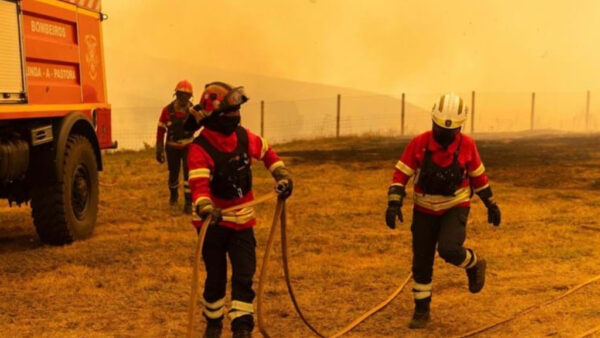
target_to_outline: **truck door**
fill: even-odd
[[[16,1],[0,0],[0,46],[3,46],[0,50],[0,103],[19,103],[26,100],[23,70],[23,62],[21,40],[21,33],[19,21],[19,11]]]

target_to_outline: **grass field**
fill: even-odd
[[[42,246],[34,232],[29,208],[0,208],[0,336],[97,337],[169,337],[184,336],[196,234],[180,207],[169,208],[166,184],[166,167],[155,164],[152,150],[136,152],[119,152],[105,156],[105,170],[101,175],[101,202],[97,229],[91,239],[63,247]],[[498,229],[487,224],[485,207],[475,198],[468,225],[467,244],[488,260],[487,287],[478,295],[468,293],[465,272],[436,259],[431,323],[426,330],[410,331],[406,326],[412,312],[412,296],[407,287],[392,304],[355,329],[349,337],[454,336],[488,324],[557,295],[600,273],[600,143],[597,135],[479,141],[479,148],[503,214],[503,223]],[[403,209],[407,219],[395,232],[388,229],[382,220],[393,166],[407,140],[374,137],[298,142],[275,147],[293,171],[296,189],[288,204],[291,271],[298,298],[308,318],[324,333],[332,333],[388,296],[410,272],[410,202]],[[484,336],[529,337],[570,337],[600,325],[600,282],[596,282],[563,299],[480,335]],[[270,332],[275,337],[310,337],[295,313],[285,289],[278,246],[271,261],[266,292],[266,314]],[[275,202],[258,207],[259,224],[256,228],[260,263]],[[259,163],[255,167],[255,189],[258,195],[272,190],[273,182]],[[198,316],[197,331],[203,330],[203,321]]]

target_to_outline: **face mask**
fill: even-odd
[[[205,127],[223,134],[228,135],[232,134],[237,128],[241,120],[241,116],[232,116],[230,117],[222,115],[218,116],[211,115],[211,116],[207,118],[203,121]]]
[[[445,148],[447,147],[455,140],[456,136],[460,130],[459,128],[455,129],[446,129],[439,127],[436,125],[434,125],[433,130],[433,136],[436,142],[440,144],[441,146]]]

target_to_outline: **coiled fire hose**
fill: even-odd
[[[275,235],[278,220],[280,220],[281,232],[282,258],[285,280],[289,294],[295,309],[303,323],[316,335],[320,337],[327,337],[312,326],[305,317],[297,302],[290,279],[286,231],[287,221],[284,201],[278,199],[263,259],[257,295],[257,313],[259,330],[264,337],[269,338],[264,321],[263,309],[264,287],[267,275],[268,262]],[[188,312],[188,326],[187,337],[192,337],[194,319],[198,289],[198,274],[202,249],[207,229],[211,222],[210,215],[203,223],[198,239],[195,254],[191,295]],[[482,333],[514,319],[519,316],[530,312],[542,306],[558,301],[583,287],[600,280],[599,275],[570,289],[563,294],[538,304],[533,305],[493,324],[463,334],[457,337],[469,337]],[[329,338],[337,338],[347,333],[371,316],[386,306],[397,297],[412,278],[412,274],[409,274],[405,281],[385,300],[353,321],[341,330],[333,334]],[[226,213],[263,203],[278,196],[273,192],[262,196],[253,201],[230,208],[224,209],[222,213]],[[584,333],[577,337],[587,337],[600,331],[600,325]]]
[[[327,337],[316,329],[306,318],[300,308],[297,301],[291,284],[288,261],[287,237],[286,232],[287,220],[285,210],[285,201],[278,200],[272,224],[263,259],[257,295],[257,314],[259,331],[266,338],[270,337],[266,329],[263,312],[263,303],[264,287],[267,275],[268,262],[272,245],[274,240],[278,218],[280,220],[281,232],[282,257],[285,280],[291,300],[298,315],[305,325],[316,335],[323,338]],[[371,316],[389,304],[404,288],[412,278],[412,274],[409,274],[405,281],[384,301],[368,311],[353,321],[341,330],[328,337],[339,337],[347,333]]]
[[[306,318],[300,308],[297,301],[291,284],[288,263],[287,237],[286,233],[287,221],[285,210],[285,202],[282,200],[278,200],[271,226],[270,232],[264,254],[257,294],[257,318],[259,330],[264,337],[270,337],[266,329],[263,312],[264,287],[267,275],[268,262],[276,231],[278,220],[281,220],[281,238],[283,266],[285,279],[289,294],[295,309],[303,323],[316,335],[320,337],[327,337],[314,328]],[[195,312],[198,290],[198,275],[202,250],[207,229],[211,221],[210,216],[204,220],[198,239],[195,254],[193,273],[192,288],[188,311],[188,324],[187,337],[191,338],[193,331]],[[412,278],[412,274],[409,274],[405,281],[385,300],[353,321],[341,330],[330,336],[332,338],[341,336],[350,331],[371,316],[386,306],[398,296]],[[257,205],[265,202],[276,197],[276,193],[272,192],[247,203],[223,210],[223,213],[231,212],[240,209]]]

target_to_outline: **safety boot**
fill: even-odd
[[[186,214],[192,214],[192,204],[191,197],[190,195],[186,193],[185,196],[185,201],[183,211]]]
[[[222,323],[211,323],[209,322],[206,327],[205,332],[203,337],[206,338],[219,338],[221,337],[222,329]]]
[[[417,329],[424,328],[430,319],[430,306],[431,298],[427,298],[425,299],[415,300],[415,308],[412,320],[409,324],[409,329]]]
[[[486,262],[484,258],[479,258],[476,264],[472,268],[466,269],[466,271],[468,278],[469,285],[469,289],[471,293],[477,293],[481,291],[484,286],[485,282],[485,278]]]
[[[239,330],[233,331],[232,338],[251,338],[252,336],[251,331],[247,329],[241,329]]]
[[[177,203],[178,199],[178,189],[176,188],[170,188],[170,197],[169,201],[170,205],[174,205]]]

